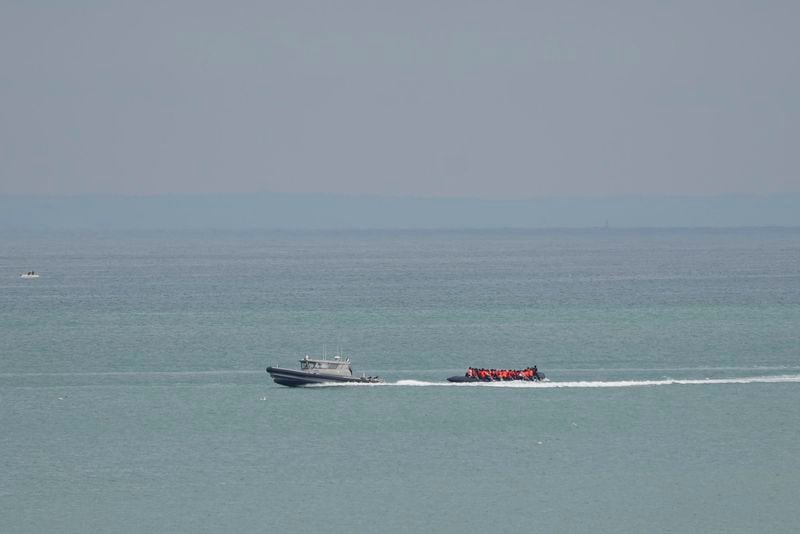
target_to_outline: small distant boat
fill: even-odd
[[[342,359],[339,354],[332,360],[324,359],[313,359],[306,355],[300,362],[300,370],[296,370],[270,366],[265,369],[277,384],[293,387],[318,384],[345,383],[382,383],[383,379],[379,377],[362,375],[361,377],[353,376],[349,358]]]
[[[30,272],[24,273],[20,276],[20,278],[27,279],[39,278],[41,276],[40,275],[33,271],[28,271]]]
[[[540,372],[536,366],[520,370],[504,369],[490,369],[469,367],[464,375],[458,375],[447,378],[447,381],[458,383],[483,382],[522,381],[540,381],[545,379],[544,373]]]

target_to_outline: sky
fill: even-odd
[[[277,192],[494,199],[517,199],[562,196],[772,194],[800,191],[800,31],[800,3],[789,1],[471,2],[467,1],[339,2],[274,1],[186,2],[36,2],[5,0],[0,7],[0,194],[90,194],[155,195],[169,193]]]

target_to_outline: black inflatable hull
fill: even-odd
[[[482,379],[475,377],[469,377],[462,375],[449,377],[446,381],[457,383],[487,382],[534,382],[543,380],[545,377],[544,373],[539,372],[534,378],[529,380],[525,379],[500,380],[490,379]]]

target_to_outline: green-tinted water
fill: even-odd
[[[0,532],[387,531],[472,532],[536,530],[546,532],[793,532],[800,520],[793,498],[800,490],[797,444],[800,431],[800,230],[271,233],[25,236],[0,238],[0,452]],[[340,345],[353,357],[355,370],[386,376],[387,386],[290,389],[273,385],[263,369],[269,364],[290,365],[304,353],[319,354],[324,342],[331,353]],[[552,382],[526,387],[447,386],[441,380],[471,365],[523,367],[536,362]],[[18,275],[33,268],[43,275],[39,280],[21,280]]]

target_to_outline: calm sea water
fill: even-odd
[[[587,231],[75,233],[0,236],[0,532],[797,532],[800,517],[800,229]],[[319,355],[323,349],[348,353],[356,371],[385,376],[387,385],[291,389],[274,385],[263,369],[268,365],[292,366],[305,354]],[[469,366],[523,367],[537,363],[551,381],[533,385],[449,385],[443,380]],[[37,280],[20,280],[20,273],[33,269],[43,276]]]

